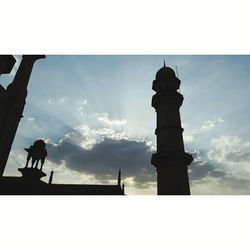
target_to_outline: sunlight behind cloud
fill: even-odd
[[[122,125],[127,123],[127,120],[123,119],[112,119],[108,117],[110,116],[106,113],[102,114],[98,117],[98,120],[108,124],[111,125]]]
[[[234,56],[176,56],[172,55],[138,56],[55,56],[48,55],[45,61],[37,63],[29,83],[27,102],[12,149],[13,155],[22,155],[25,160],[25,154],[23,149],[39,138],[45,138],[52,149],[71,144],[74,149],[87,151],[86,155],[97,145],[109,145],[112,150],[114,145],[118,145],[124,150],[136,146],[145,153],[146,160],[141,169],[146,165],[150,174],[155,173],[155,169],[150,163],[151,152],[156,149],[156,137],[154,133],[156,126],[156,114],[151,105],[151,99],[155,92],[152,89],[152,82],[155,78],[155,74],[163,65],[163,58],[173,69],[177,64],[181,85],[181,92],[184,96],[184,101],[180,110],[184,131],[183,136],[186,150],[193,153],[197,158],[193,167],[190,171],[192,176],[193,193],[221,193],[225,184],[225,194],[234,188],[245,193],[242,186],[249,177],[248,171],[250,148],[248,144],[250,137],[248,126],[249,118],[246,114],[250,110],[249,97],[250,87],[246,83],[250,81],[250,73],[246,69],[250,64],[250,57]],[[147,175],[147,188],[136,186],[127,187],[133,193],[155,193],[154,177]],[[18,165],[10,156],[5,173],[16,173]],[[71,169],[67,169],[64,176],[56,175],[58,181],[73,178],[70,174]],[[143,176],[143,172],[137,172],[133,182],[142,183],[139,177]],[[11,77],[2,76],[3,87],[11,81]],[[136,156],[131,161],[128,170],[137,160]],[[101,181],[96,179],[88,176],[90,182]],[[112,140],[110,144],[106,144],[106,139]],[[55,168],[62,165],[54,163]],[[16,64],[12,74],[17,68]],[[18,56],[19,62],[22,57]]]

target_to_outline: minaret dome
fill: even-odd
[[[174,70],[169,67],[166,67],[164,62],[164,66],[158,70],[158,71],[156,74],[155,79],[153,82],[153,84],[152,89],[158,93],[166,92],[172,92],[178,90],[180,86],[181,81],[177,78]]]
[[[160,68],[156,74],[156,79],[158,80],[162,80],[171,79],[176,77],[175,72],[174,70],[168,67],[165,66],[161,68],[161,70]]]

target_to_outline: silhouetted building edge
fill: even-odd
[[[6,176],[0,177],[0,195],[124,195],[124,186],[118,185],[106,185],[84,184],[57,184],[47,183],[39,179],[47,175],[42,171],[35,168],[19,168],[18,170],[22,173],[22,177]]]

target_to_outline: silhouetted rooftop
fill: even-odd
[[[49,184],[44,182],[40,180],[34,182],[34,181],[29,180],[22,177],[10,176],[0,177],[0,195],[124,195],[124,190],[121,186],[117,185],[96,185],[82,184],[84,185],[78,184]]]

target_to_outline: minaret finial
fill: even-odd
[[[164,61],[164,67],[166,67],[165,60]]]

